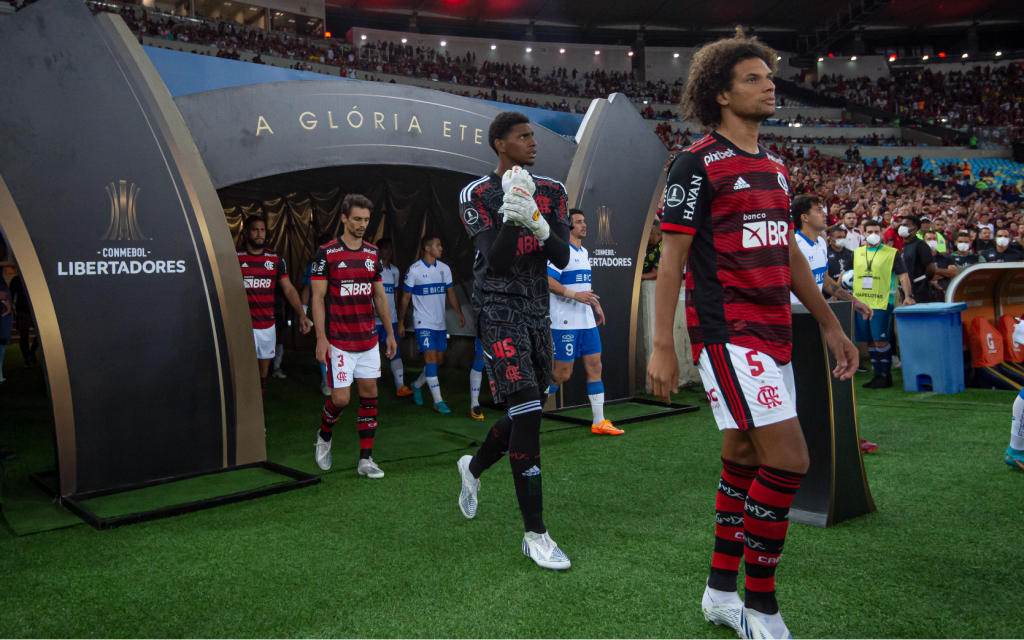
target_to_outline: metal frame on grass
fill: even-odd
[[[630,424],[655,419],[699,411],[699,406],[674,403],[665,404],[659,401],[634,397],[609,401],[604,403],[606,406],[630,403],[661,407],[667,407],[667,410],[616,419],[614,424],[619,425]],[[589,427],[593,423],[588,419],[565,415],[563,413],[589,407],[589,405],[577,405],[579,406],[565,407],[543,412],[543,417],[551,419]]]
[[[321,482],[320,477],[267,461],[260,461],[249,464],[155,480],[125,487],[81,493],[60,498],[57,473],[53,471],[30,474],[30,480],[45,492],[55,498],[70,511],[98,530],[107,530],[122,526],[175,516],[315,485]],[[276,484],[153,510],[106,518],[96,515],[82,504],[87,500],[204,476],[253,468],[261,468],[293,479],[293,481]]]

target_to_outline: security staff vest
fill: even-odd
[[[894,248],[882,245],[875,251],[870,251],[870,270],[868,246],[864,245],[856,249],[854,253],[854,265],[853,290],[855,297],[863,302],[873,309],[885,310],[889,306],[893,274],[893,265],[898,252]],[[872,277],[872,285],[870,289],[863,288],[864,277]]]

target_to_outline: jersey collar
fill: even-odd
[[[425,262],[425,260],[421,258],[420,262],[426,267],[429,268],[436,268],[437,264],[436,260],[434,265],[431,265]]]
[[[806,237],[800,230],[798,230],[794,233],[804,239],[804,241],[808,243],[809,245],[814,246],[818,243],[816,242],[815,242]]]

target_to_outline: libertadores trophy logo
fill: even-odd
[[[136,210],[136,205],[140,189],[133,183],[129,186],[126,180],[120,180],[118,184],[112,182],[105,188],[111,204],[110,223],[101,240],[124,240],[133,241],[148,240],[138,225]]]
[[[610,227],[610,223],[611,209],[605,206],[600,206],[597,211],[598,217],[598,236],[597,243],[603,245],[612,245],[616,244],[612,238]]]

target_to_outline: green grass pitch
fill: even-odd
[[[478,518],[466,521],[458,511],[456,459],[472,449],[381,463],[387,475],[380,482],[359,478],[351,468],[332,472],[316,487],[102,533],[83,525],[20,537],[0,526],[0,637],[720,637],[735,636],[702,620],[699,603],[711,558],[720,438],[702,391],[682,391],[676,400],[702,405],[699,413],[629,425],[622,437],[598,437],[579,427],[542,434],[545,518],[553,538],[570,556],[574,568],[565,572],[543,571],[521,555],[522,528],[508,466],[503,460],[483,477]],[[882,447],[864,458],[878,512],[826,530],[792,524],[778,575],[779,600],[788,625],[797,637],[1019,637],[1024,624],[1024,581],[1018,562],[1024,514],[1024,476],[1003,465],[1014,393],[972,390],[956,396],[905,393],[900,389],[864,391],[857,392],[862,435]],[[310,462],[319,405],[318,373],[307,355],[286,355],[287,381],[271,380],[266,409],[269,446],[288,429],[302,431]],[[10,381],[0,388],[0,441],[23,450],[6,481],[15,482],[32,456],[29,434],[50,428],[11,387],[23,373],[14,347],[5,368]],[[421,430],[441,429],[445,419],[424,408],[396,407],[391,380],[384,372],[378,444],[397,434],[396,421]],[[467,374],[443,370],[442,388],[459,421],[468,408]],[[337,460],[356,450],[354,411],[347,411],[335,436]],[[482,436],[493,416],[471,426]]]

